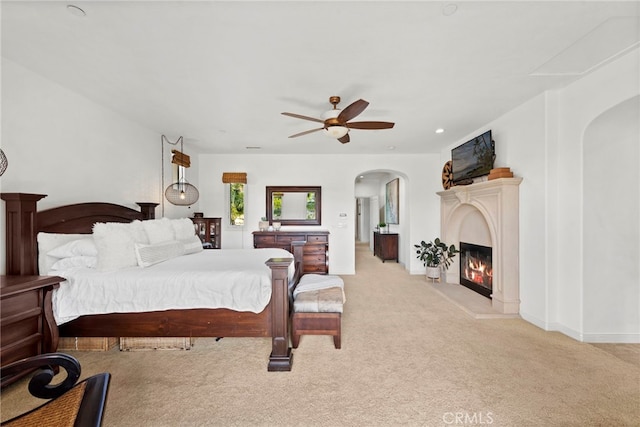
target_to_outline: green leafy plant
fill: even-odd
[[[384,222],[380,222],[379,224],[379,228],[381,229],[385,227],[386,227],[387,224]]]
[[[438,238],[433,241],[427,242],[423,241],[419,244],[413,245],[416,249],[417,258],[421,260],[426,267],[436,267],[443,265],[447,269],[451,264],[452,260],[459,251],[455,248],[455,244],[449,246]]]

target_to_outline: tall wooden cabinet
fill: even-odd
[[[394,260],[398,262],[398,233],[386,233],[374,232],[374,255],[380,258],[383,262],[387,260]]]
[[[304,273],[328,274],[329,268],[329,261],[328,254],[329,248],[328,231],[304,231],[257,231],[253,232],[255,248],[281,248],[291,252],[291,242],[298,241],[305,241],[306,243],[303,248]]]
[[[221,225],[221,218],[211,218],[200,217],[196,218],[192,218],[196,232],[196,233],[201,240],[205,249],[221,249],[221,234],[222,230]]]

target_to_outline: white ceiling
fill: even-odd
[[[72,1],[1,1],[3,56],[155,131],[173,138],[185,136],[185,150],[218,153],[280,153],[361,154],[437,152],[547,89],[562,87],[615,56],[636,46],[640,37],[640,1],[522,1],[500,2],[468,1],[338,1]],[[319,132],[291,139],[287,136],[315,128],[318,124],[281,115],[285,111],[319,118],[331,107],[327,99],[334,94],[342,97],[341,108],[362,97],[371,104],[356,120],[394,121],[393,130],[351,130],[351,143],[343,145]],[[87,13],[82,17],[69,13],[66,5],[74,3]],[[433,133],[439,127],[447,129],[442,135]]]

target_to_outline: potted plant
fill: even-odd
[[[449,246],[438,238],[433,241],[427,242],[423,241],[419,244],[413,245],[416,249],[417,258],[421,260],[426,268],[426,274],[428,278],[436,279],[440,279],[440,268],[448,269],[451,264],[453,257],[459,252],[453,244]]]
[[[388,225],[384,222],[380,222],[378,226],[381,233],[384,232],[384,228]]]

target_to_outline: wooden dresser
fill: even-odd
[[[380,258],[383,262],[386,260],[393,260],[398,261],[398,233],[384,233],[374,232],[374,255]]]
[[[221,249],[221,218],[217,217],[216,218],[198,217],[196,218],[192,218],[196,232],[196,233],[201,240],[203,244],[204,249]]]
[[[23,358],[43,353],[55,352],[58,342],[58,330],[53,315],[51,303],[51,295],[54,288],[65,279],[55,276],[29,276],[12,275],[0,277],[1,304],[0,309],[0,337],[1,343],[0,354],[1,364],[4,365]]]
[[[303,249],[304,273],[328,274],[329,268],[329,260],[328,256],[329,246],[329,231],[304,231],[257,231],[253,232],[254,248],[281,248],[291,252],[291,242],[298,241],[306,241]]]

